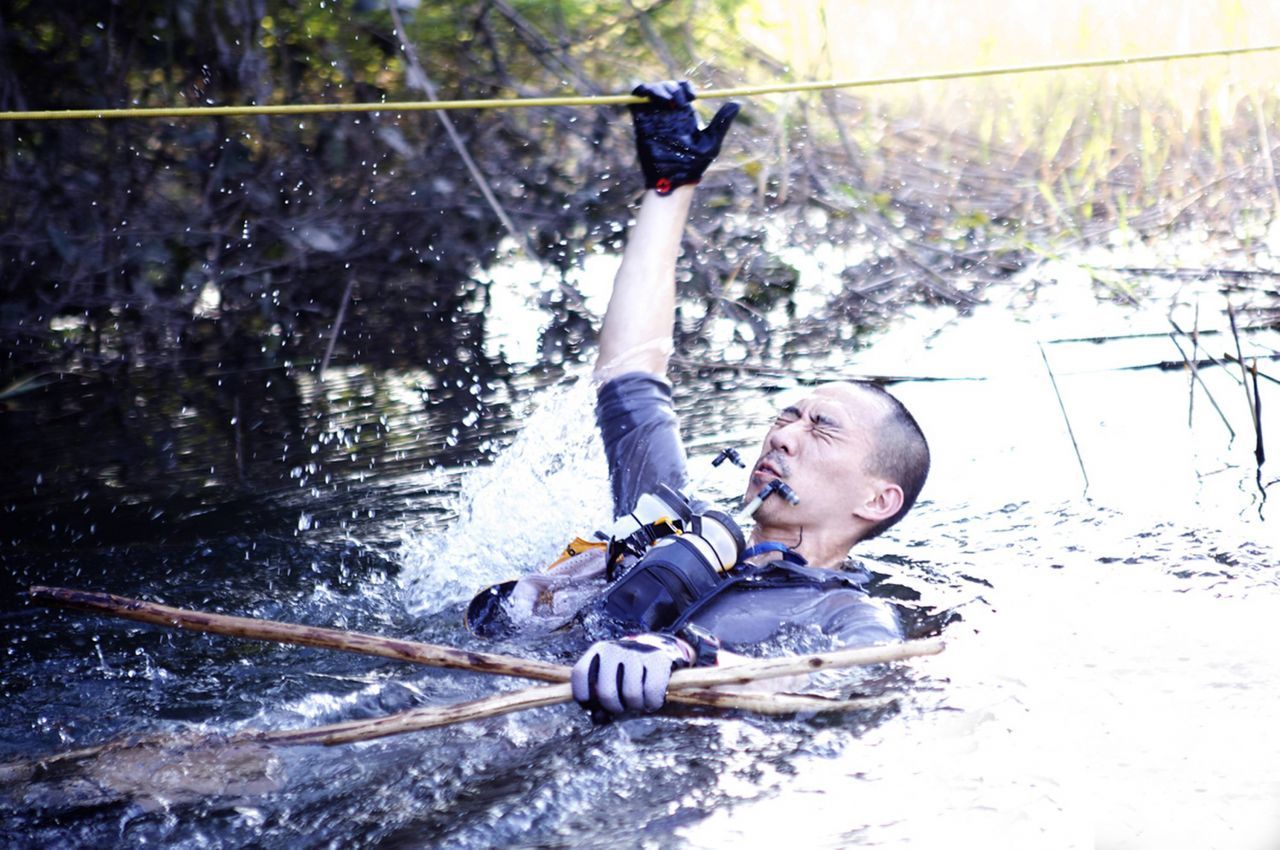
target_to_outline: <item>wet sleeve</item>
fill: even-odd
[[[896,613],[885,602],[856,591],[835,591],[825,600],[822,630],[840,647],[869,646],[875,644],[900,642],[905,638]]]
[[[659,483],[679,489],[686,480],[686,458],[679,432],[678,421],[673,407],[670,384],[658,376],[637,371],[619,376],[605,383],[598,391],[596,415],[608,463],[615,517],[632,511],[640,495],[654,490]]]

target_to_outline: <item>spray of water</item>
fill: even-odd
[[[454,506],[458,520],[445,529],[407,537],[401,548],[406,605],[413,614],[430,615],[467,600],[485,586],[531,572],[552,561],[568,541],[607,525],[611,515],[606,466],[594,419],[594,387],[590,379],[545,392],[538,400],[537,407],[514,442],[489,466],[467,474]]]

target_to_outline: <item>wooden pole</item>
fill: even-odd
[[[444,646],[389,638],[363,633],[183,609],[105,593],[33,585],[28,592],[29,598],[42,604],[60,606],[191,631],[337,650],[432,666],[522,677],[552,682],[568,681],[568,669],[562,665],[505,655],[461,650]]]
[[[464,703],[419,708],[379,718],[349,721],[312,728],[246,734],[244,741],[280,745],[337,745],[369,740],[503,715],[523,710],[572,702],[571,686],[567,683],[534,687]],[[739,694],[710,691],[682,690],[668,693],[668,702],[681,704],[744,710],[776,715],[828,711],[844,711],[886,707],[897,701],[899,694],[890,694],[871,698],[840,700],[802,695],[766,693]]]
[[[818,671],[893,662],[942,652],[946,645],[940,637],[890,644],[846,649],[803,655],[756,659],[719,667],[683,669],[673,673],[669,689],[700,688],[718,685],[743,684],[775,678],[814,673]]]
[[[889,662],[940,653],[946,645],[938,638],[806,655],[754,660],[725,667],[684,669],[673,673],[668,693],[669,703],[747,710],[769,714],[856,710],[885,707],[898,699],[897,693],[863,699],[835,700],[805,695],[770,693],[741,694],[701,690],[712,685],[739,684],[833,669]],[[572,693],[568,683],[530,688],[451,706],[418,708],[381,718],[345,722],[307,729],[252,734],[250,740],[278,744],[342,744],[417,731],[572,701]]]
[[[775,714],[879,708],[892,704],[899,695],[887,695],[867,699],[831,700],[813,696],[772,693],[740,694],[701,690],[713,685],[740,684],[826,670],[890,662],[942,652],[945,645],[940,638],[798,656],[758,659],[724,667],[683,669],[673,673],[668,692],[668,703],[740,709]],[[417,731],[572,701],[572,693],[568,683],[530,688],[451,706],[418,708],[381,718],[345,722],[307,729],[260,733],[251,740],[279,744],[342,744]]]
[[[455,705],[425,707],[380,718],[345,722],[307,729],[266,732],[248,731],[224,739],[226,743],[253,742],[280,744],[340,744],[421,730],[572,701],[568,666],[546,662],[317,627],[188,610],[104,593],[33,585],[28,594],[35,601],[191,631],[333,649],[434,666],[539,679],[558,684],[524,689]],[[941,652],[944,646],[940,638],[798,656],[748,660],[724,667],[681,669],[672,674],[667,701],[679,705],[745,710],[769,714],[854,710],[887,706],[897,700],[895,693],[872,698],[841,700],[799,694],[725,692],[708,689],[717,685],[736,685],[827,670],[889,662]],[[76,757],[86,757],[112,745],[77,750]]]
[[[419,731],[511,713],[522,710],[565,703],[573,698],[568,684],[529,688],[465,703],[420,708],[380,718],[343,722],[310,728],[273,731],[248,730],[225,736],[212,734],[128,736],[105,743],[21,761],[0,762],[0,782],[31,781],[41,770],[98,757],[105,753],[137,748],[171,751],[200,748],[214,749],[255,744],[274,746],[305,745],[336,745]],[[806,695],[761,692],[752,693],[686,689],[668,693],[668,703],[776,715],[876,709],[890,706],[900,698],[900,694],[890,693],[874,697],[842,700]]]

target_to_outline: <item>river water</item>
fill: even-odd
[[[725,444],[751,454],[781,395],[815,373],[917,377],[893,385],[929,434],[936,463],[920,504],[906,522],[859,550],[917,634],[943,627],[948,650],[860,684],[906,690],[896,711],[811,718],[666,713],[595,726],[576,706],[554,707],[363,744],[200,755],[127,750],[60,769],[0,773],[0,843],[7,846],[772,847],[786,843],[821,847],[1268,848],[1280,847],[1280,736],[1273,721],[1280,688],[1274,624],[1280,621],[1274,463],[1258,468],[1243,386],[1228,368],[1204,367],[1193,400],[1189,373],[1147,366],[1181,359],[1168,335],[1170,316],[1188,328],[1198,307],[1202,349],[1218,359],[1233,349],[1217,290],[1151,280],[1141,309],[1099,298],[1078,267],[1057,262],[988,294],[990,303],[965,316],[922,308],[857,347],[832,340],[747,371],[683,365],[676,394],[700,492],[729,504],[744,482],[708,461]],[[3,493],[5,594],[0,759],[11,763],[128,734],[298,727],[480,697],[528,683],[167,630],[27,606],[17,592],[30,583],[71,585],[195,607],[571,661],[575,647],[561,642],[481,643],[461,628],[460,612],[476,589],[543,564],[571,536],[606,522],[607,492],[584,366],[534,349],[525,331],[538,316],[515,287],[494,281],[490,338],[449,378],[412,369],[334,369],[322,384],[304,367],[135,373],[112,385],[62,379],[14,401],[5,416],[11,455]],[[1280,447],[1275,383],[1259,381],[1266,446]],[[1245,357],[1275,354],[1280,334],[1246,333]]]

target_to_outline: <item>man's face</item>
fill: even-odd
[[[797,526],[804,528],[839,526],[853,522],[860,506],[872,493],[879,480],[868,474],[868,460],[875,449],[873,434],[889,410],[884,400],[852,384],[836,383],[821,386],[810,394],[782,408],[765,437],[759,457],[751,472],[745,500],[750,501],[770,481],[779,477],[793,489],[800,500],[798,505],[790,505],[779,495],[768,498],[755,516],[758,523]]]

